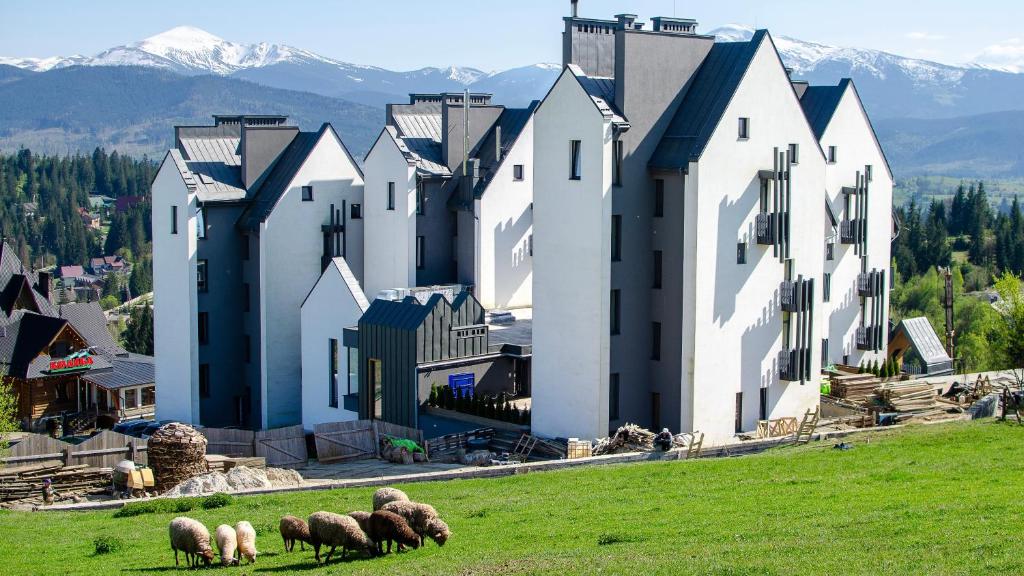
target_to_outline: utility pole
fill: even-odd
[[[951,269],[948,267],[937,269],[944,279],[944,293],[943,306],[945,310],[946,342],[946,350],[950,358],[954,359],[954,342],[955,330],[953,324],[953,289]]]

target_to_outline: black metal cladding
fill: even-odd
[[[339,256],[346,257],[347,253],[346,221],[347,217],[346,201],[342,200],[341,210],[336,210],[334,203],[330,205],[330,224],[325,224],[321,226],[323,237],[323,254],[321,260],[321,272],[327,268],[333,258]]]
[[[796,281],[783,283],[783,310],[790,314],[790,325],[796,329],[795,340],[792,347],[787,346],[782,352],[779,365],[780,379],[786,381],[798,381],[802,384],[811,380],[812,372],[811,342],[813,341],[814,281],[798,276]],[[788,304],[785,298],[788,290],[789,297]]]
[[[856,331],[856,345],[859,350],[880,352],[884,343],[884,332],[885,296],[887,289],[885,270],[875,270],[859,274],[857,280],[857,290],[860,297],[870,300],[870,308],[865,310],[868,317],[862,318],[862,326]]]
[[[769,212],[758,214],[755,220],[757,231],[758,244],[773,245],[773,255],[779,258],[779,262],[783,262],[790,257],[790,228],[791,194],[792,189],[791,176],[792,161],[789,156],[787,151],[780,151],[776,146],[773,153],[774,158],[772,170],[759,171],[759,178],[768,181],[771,189]]]

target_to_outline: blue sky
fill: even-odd
[[[569,0],[369,0],[310,1],[216,0],[127,1],[123,0],[4,0],[0,6],[0,55],[26,57],[80,54],[91,55],[109,47],[135,41],[179,25],[193,25],[234,42],[266,41],[289,44],[349,62],[404,69],[455,64],[493,70],[534,63],[559,61],[560,18],[569,12]],[[774,34],[844,46],[875,48],[909,56],[949,63],[969,62],[981,56],[984,61],[1024,64],[1024,3],[1020,0],[930,0],[921,3],[902,0],[859,0],[842,2],[834,0],[581,0],[581,15],[606,18],[621,12],[637,13],[643,20],[659,15],[697,18],[703,31],[731,22],[769,28]]]

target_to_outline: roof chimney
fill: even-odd
[[[572,17],[574,18],[578,17],[578,0],[571,0],[572,13]]]

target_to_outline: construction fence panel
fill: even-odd
[[[235,457],[252,457],[256,455],[254,445],[255,433],[250,430],[215,428],[199,428],[200,432],[207,438],[207,453]]]
[[[278,467],[289,467],[306,466],[308,459],[304,428],[300,425],[257,431],[254,440],[254,452],[257,457],[261,456],[265,458],[267,466]]]
[[[69,465],[86,465],[94,467],[113,467],[122,460],[130,460],[143,464],[147,463],[147,440],[132,437],[108,430],[105,430],[80,444],[71,448]]]
[[[378,450],[376,444],[376,431],[372,421],[368,420],[353,420],[355,421],[334,422],[317,424],[314,428],[314,437],[318,461],[323,463],[376,457]]]
[[[47,435],[31,433],[26,434],[13,445],[7,455],[0,459],[6,466],[18,466],[26,464],[32,464],[49,461],[62,461],[65,457],[65,451],[73,447],[69,443],[55,439]]]

